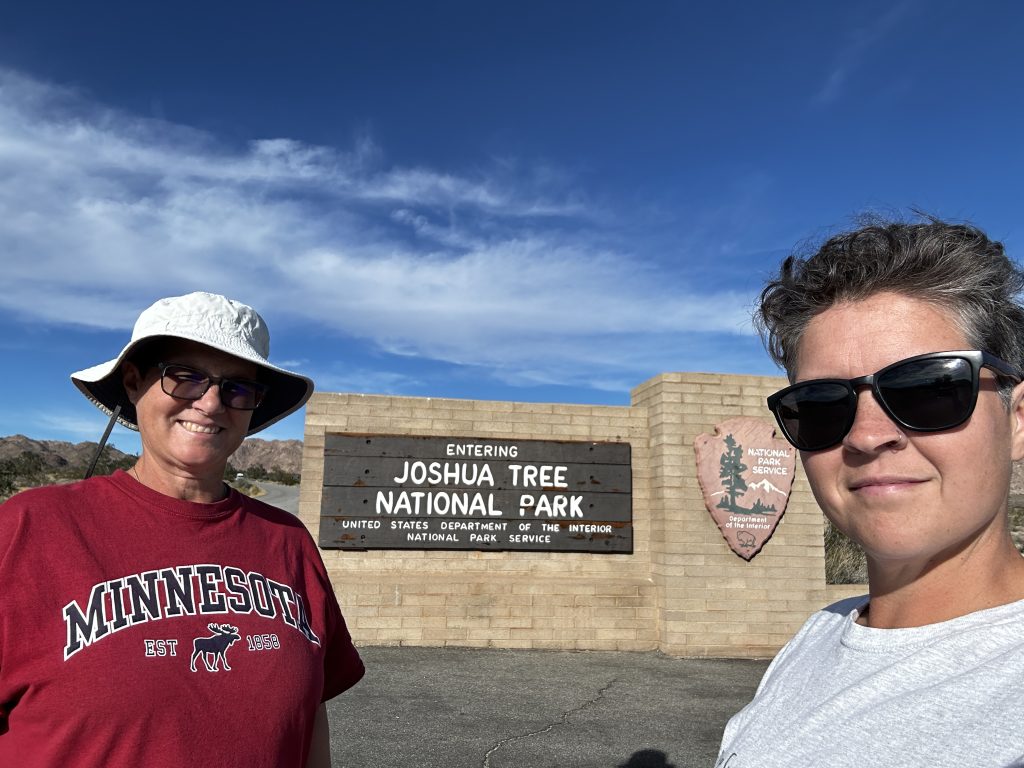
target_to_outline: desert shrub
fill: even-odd
[[[13,463],[9,460],[0,460],[0,501],[7,500],[16,490],[15,477]]]
[[[1019,551],[1024,555],[1024,497],[1018,496],[1011,496],[1009,502],[1009,525],[1011,536]]]
[[[829,520],[825,517],[825,532],[824,536],[826,584],[858,584],[867,583],[867,569],[866,558],[861,547],[832,525]]]
[[[269,474],[262,464],[256,464],[249,467],[244,471],[247,477],[254,480],[267,479]]]
[[[9,459],[0,460],[0,501],[5,500],[19,490],[24,488],[36,486],[48,482],[48,473],[46,465],[40,456],[30,451],[25,451],[16,457]]]
[[[120,458],[115,458],[105,451],[97,462],[94,472],[95,475],[103,475],[110,474],[119,469],[127,471],[130,468],[137,462],[138,457],[134,455],[127,455]]]
[[[268,471],[262,464],[254,464],[244,471],[245,479],[254,481],[265,480],[286,485],[297,485],[300,481],[300,474],[293,472],[289,472],[276,465]],[[235,479],[239,470],[237,470],[229,464],[225,472],[225,479],[230,481]]]
[[[268,474],[266,479],[270,481],[286,485],[297,485],[300,481],[300,474],[286,471],[275,465]]]
[[[31,451],[24,451],[18,456],[9,460],[15,481],[18,485],[25,486],[37,485],[45,481],[47,469],[45,462],[40,455]]]

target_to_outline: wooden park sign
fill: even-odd
[[[629,443],[581,442],[372,435],[327,434],[325,446],[324,482],[319,543],[322,548],[349,549],[437,549],[567,551],[617,553],[632,553],[631,459]]]
[[[776,437],[774,425],[760,419],[741,417],[723,421],[715,427],[715,435],[700,434],[694,442],[699,481],[707,508],[729,546],[734,552],[748,561],[758,553],[774,532],[785,511],[794,478],[796,462],[795,451],[784,439]]]

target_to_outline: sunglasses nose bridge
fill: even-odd
[[[206,411],[211,411],[221,410],[227,407],[221,386],[223,378],[208,376],[206,385],[203,392],[194,402],[204,405]],[[216,388],[216,391],[212,397],[210,393]]]
[[[847,383],[852,394],[851,402],[854,410],[853,419],[855,419],[860,407],[861,395],[868,391],[877,405],[888,415],[888,409],[884,402],[876,385],[876,374],[869,374],[864,376],[849,379]]]
[[[849,380],[848,382],[851,388],[856,392],[866,386],[870,387],[875,391],[875,383],[876,373],[854,378]]]
[[[906,439],[902,427],[890,411],[889,407],[879,393],[872,375],[849,381],[855,394],[853,401],[854,410],[849,428],[843,438],[842,443],[848,447],[861,452],[870,452]]]

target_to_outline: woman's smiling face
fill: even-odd
[[[993,372],[983,368],[976,410],[966,423],[943,432],[924,433],[901,429],[885,414],[867,388],[860,390],[855,423],[840,445],[825,450],[802,453],[802,461],[817,501],[835,525],[862,546],[873,563],[932,564],[1003,533],[1011,462],[1024,456],[1021,427],[1015,409],[1008,413],[998,393]],[[880,293],[859,301],[837,304],[811,320],[800,343],[796,381],[823,378],[849,379],[872,373],[889,364],[922,353],[971,348],[950,314],[933,304],[895,293]]]
[[[130,400],[135,406],[144,455],[175,475],[186,475],[209,480],[220,479],[228,459],[241,443],[248,431],[252,411],[227,408],[220,400],[220,386],[213,386],[198,400],[180,400],[166,394],[161,387],[161,372],[155,365],[141,375],[133,363],[126,363],[124,369],[124,386]],[[253,364],[197,343],[181,340],[171,340],[160,345],[160,362],[185,365],[215,377],[257,379],[259,368]]]

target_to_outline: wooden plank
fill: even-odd
[[[487,520],[401,519],[361,518],[325,516],[321,519],[320,546],[326,548],[363,550],[372,549],[427,549],[503,551],[514,550],[539,551],[591,552],[628,554],[633,551],[631,523],[611,521],[606,522]]]
[[[360,456],[384,458],[406,458],[426,460],[479,461],[501,460],[514,462],[630,464],[631,458],[631,445],[624,442],[547,441],[541,440],[505,440],[464,437],[361,435],[329,433],[325,436],[325,456],[329,458],[343,456]]]
[[[324,486],[387,486],[401,488],[441,488],[491,490],[534,489],[620,493],[631,493],[631,469],[628,465],[558,464],[528,464],[517,462],[424,461],[396,458],[338,456],[327,459],[324,470]],[[565,468],[556,473],[555,467]]]
[[[389,510],[403,517],[500,518],[509,520],[540,519],[598,520],[623,522],[632,520],[631,496],[627,494],[556,492],[538,492],[534,490],[492,491],[475,489],[464,491],[446,489],[440,492],[423,489],[400,489],[393,486],[356,488],[332,486],[324,488],[321,509],[323,516],[388,517]],[[436,494],[445,492],[449,498],[442,500]],[[411,493],[423,494],[410,499]],[[454,503],[451,498],[454,494],[459,498]],[[575,509],[583,514],[573,516]],[[529,498],[524,505],[523,495]],[[378,494],[384,498],[378,503]],[[465,514],[471,508],[473,514]],[[565,514],[557,514],[560,508]]]

